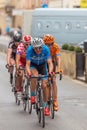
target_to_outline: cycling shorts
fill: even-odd
[[[31,69],[35,68],[38,72],[39,74],[43,75],[47,75],[48,74],[47,65],[46,63],[45,63],[38,65],[34,63],[31,62],[31,68],[30,66]],[[45,78],[42,78],[42,80],[45,79],[47,79],[47,77],[43,77]]]

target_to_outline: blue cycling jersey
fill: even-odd
[[[36,54],[32,46],[29,46],[27,50],[26,59],[26,60],[30,60],[31,62],[36,64],[37,65],[43,64],[44,63],[49,59],[51,58],[50,52],[49,48],[45,45],[43,47],[42,45],[42,50],[41,54]]]

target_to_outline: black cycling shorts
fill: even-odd
[[[34,68],[38,71],[39,74],[43,75],[47,75],[47,64],[45,63],[38,65],[34,63],[31,62],[31,69]]]

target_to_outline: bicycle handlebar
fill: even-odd
[[[54,75],[51,76],[50,74],[46,75],[42,75],[40,74],[37,76],[32,76],[32,74],[29,78],[29,79],[34,78],[44,78],[49,77],[53,77]],[[58,79],[62,80],[62,73],[60,72],[56,72],[53,74],[60,74],[60,78]],[[25,76],[26,76],[26,75],[25,74]]]

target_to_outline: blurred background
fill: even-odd
[[[9,34],[9,31],[14,30],[12,29],[17,28],[21,30],[22,25],[23,21],[23,20],[22,16],[23,17],[22,13],[23,15],[23,10],[32,10],[36,8],[87,8],[87,0],[0,0],[0,34],[7,35],[5,34]]]

